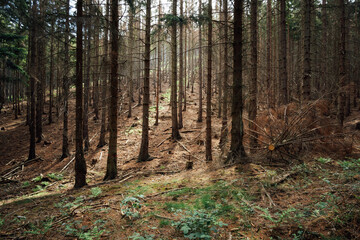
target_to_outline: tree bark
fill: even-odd
[[[146,0],[146,9],[145,42],[145,46],[144,65],[145,69],[144,76],[144,91],[143,108],[142,131],[142,137],[140,151],[138,158],[138,162],[148,161],[150,157],[149,152],[149,111],[150,91],[149,87],[150,83],[150,46],[151,14],[151,0]]]
[[[229,74],[228,67],[229,63],[228,58],[228,42],[229,38],[228,33],[228,0],[223,0],[223,11],[222,11],[224,22],[223,29],[224,37],[223,60],[224,58],[223,69],[223,93],[222,120],[221,135],[219,144],[222,149],[223,149],[227,140],[228,132],[228,126],[227,128],[228,121],[227,117],[228,111],[228,82]]]
[[[64,94],[63,98],[64,104],[63,127],[62,155],[61,158],[62,160],[70,155],[69,151],[68,138],[68,112],[69,108],[68,104],[69,90],[69,77],[68,77],[70,69],[69,62],[70,62],[69,53],[69,39],[70,29],[69,24],[70,4],[70,0],[66,0],[66,12],[65,33],[65,38],[64,55],[65,53],[64,60],[64,67],[63,86]]]
[[[159,0],[158,13],[159,11],[158,22],[159,29],[158,32],[158,36],[157,55],[157,75],[156,80],[157,78],[156,91],[156,111],[155,124],[154,124],[156,127],[159,123],[159,105],[160,83],[161,61],[162,61],[161,56],[161,47],[160,42],[161,32],[160,27],[161,21],[160,23],[161,17],[161,0]]]
[[[275,103],[273,87],[274,87],[272,83],[272,67],[271,69],[272,55],[271,49],[272,41],[272,0],[267,0],[267,44],[266,42],[267,50],[267,55],[266,60],[267,58],[266,67],[266,80],[268,96],[268,106],[269,108],[273,108],[275,107]]]
[[[29,125],[30,139],[30,143],[28,159],[32,159],[36,158],[36,147],[35,140],[36,136],[35,127],[36,127],[35,122],[36,121],[35,116],[35,111],[36,111],[35,107],[36,103],[35,92],[35,85],[36,79],[35,81],[37,66],[37,61],[36,63],[37,58],[36,54],[37,54],[36,46],[37,28],[37,21],[36,23],[37,15],[37,0],[33,0],[32,13],[31,31],[30,36],[31,37],[30,42],[30,64],[33,66],[29,69],[30,73],[30,112]]]
[[[207,162],[212,161],[212,138],[211,133],[212,135],[211,126],[211,114],[212,110],[211,109],[212,83],[212,0],[209,0],[208,5],[208,15],[209,19],[208,28],[208,63],[207,88],[206,110],[206,160]]]
[[[119,26],[118,19],[119,15],[118,10],[118,0],[111,0],[111,23],[110,28],[111,40],[111,69],[110,82],[111,86],[110,113],[110,119],[109,128],[110,132],[109,145],[109,149],[107,163],[107,170],[105,175],[104,180],[110,180],[116,178],[117,174],[117,117],[118,109],[117,111],[118,95],[118,78],[117,74],[118,64],[118,32]]]
[[[103,66],[102,79],[102,95],[101,120],[101,125],[99,142],[97,146],[98,148],[103,147],[106,143],[105,137],[106,133],[106,117],[107,107],[106,109],[107,103],[107,90],[108,68],[108,32],[109,26],[108,21],[106,21],[104,33],[104,50],[102,62]],[[107,0],[106,3],[106,17],[110,16],[109,15],[109,0]]]
[[[280,53],[279,65],[280,69],[280,75],[279,104],[283,105],[288,103],[288,98],[287,67],[287,52],[286,25],[286,1],[284,0],[280,0],[280,43],[279,47]]]
[[[83,95],[83,89],[82,85],[83,79],[83,28],[83,0],[77,0],[77,16],[76,23],[77,27],[76,48],[76,144],[75,167],[75,183],[74,188],[80,188],[88,184],[86,182],[86,177],[87,169],[85,160],[84,156],[83,145],[83,111],[82,107]]]
[[[303,75],[302,94],[303,100],[310,100],[311,82],[311,68],[310,55],[311,33],[311,14],[312,0],[305,0],[304,2],[305,6],[304,23],[304,57],[303,55],[304,61]]]
[[[243,55],[242,57],[243,45],[242,43],[243,39],[242,35],[243,23],[243,0],[234,0],[234,24],[233,61],[233,85],[232,108],[232,121],[231,138],[231,142],[230,151],[227,158],[226,163],[233,163],[231,162],[240,163],[247,163],[246,154],[244,149],[243,142],[244,129],[242,116],[243,114],[243,97],[242,92],[243,80],[242,73]]]
[[[256,126],[257,106],[257,59],[258,29],[257,19],[258,13],[258,0],[251,0],[251,19],[250,28],[251,34],[250,32],[251,58],[251,77],[249,91],[249,117],[250,123],[249,121],[250,141],[250,152],[254,153],[257,146],[257,130]]]
[[[199,26],[199,102],[198,117],[197,122],[202,122],[202,84],[203,86],[202,79],[202,24],[200,21]],[[203,14],[202,13],[202,4],[201,0],[199,2],[199,15]]]
[[[134,100],[133,97],[134,88],[133,71],[133,49],[134,43],[133,45],[134,39],[134,13],[133,9],[129,8],[129,59],[130,63],[129,70],[129,79],[128,98],[128,113],[127,117],[130,118],[132,117],[132,104]]]
[[[171,59],[172,57],[171,66],[172,75],[171,88],[171,103],[172,125],[172,138],[175,139],[181,139],[181,137],[179,131],[178,121],[177,114],[177,40],[176,36],[177,32],[177,24],[176,20],[172,20],[171,37]],[[172,12],[173,16],[177,16],[177,0],[173,0]]]
[[[179,33],[180,31],[179,39],[180,37],[179,46],[179,86],[178,105],[179,103],[178,110],[178,119],[179,117],[178,125],[179,129],[183,128],[183,116],[182,114],[184,89],[183,84],[184,67],[183,50],[183,26],[182,22],[179,22],[180,26]],[[183,16],[183,0],[180,0],[180,17],[182,20]]]
[[[346,99],[346,94],[345,87],[347,75],[346,66],[346,38],[345,5],[345,0],[338,0],[339,7],[340,11],[340,29],[339,57],[340,57],[339,61],[339,65],[338,96],[338,106],[337,117],[340,125],[343,126],[345,109]]]

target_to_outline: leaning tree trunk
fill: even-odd
[[[118,32],[119,26],[118,19],[119,15],[118,10],[118,0],[111,0],[111,23],[110,28],[111,40],[111,67],[110,84],[111,88],[110,111],[110,117],[109,128],[110,132],[109,145],[109,149],[107,163],[107,170],[105,175],[104,180],[109,180],[114,179],[117,175],[117,116],[118,112],[117,108],[118,96],[118,78],[117,74],[118,64]]]
[[[246,163],[246,155],[243,144],[244,127],[242,118],[243,112],[243,101],[242,88],[243,84],[242,69],[243,60],[242,53],[243,43],[242,45],[243,13],[243,0],[234,0],[234,24],[233,61],[233,85],[232,108],[232,121],[231,138],[231,142],[230,151],[227,158],[226,163],[236,162],[237,163]]]
[[[151,0],[146,0],[146,11],[145,42],[145,46],[144,65],[145,69],[144,76],[144,91],[143,108],[142,131],[142,137],[140,151],[138,158],[138,162],[148,161],[150,157],[149,152],[149,111],[150,91],[149,87],[150,83],[150,46],[151,10]]]
[[[87,171],[83,148],[83,110],[82,106],[83,96],[83,59],[83,34],[82,30],[83,26],[83,0],[77,0],[77,19],[76,24],[77,28],[76,47],[76,142],[75,165],[75,183],[74,188],[80,188],[86,185],[86,175]]]

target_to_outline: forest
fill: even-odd
[[[123,239],[146,240],[187,239],[321,239],[325,240],[360,239],[360,0],[354,0],[101,0],[0,0],[0,239]]]

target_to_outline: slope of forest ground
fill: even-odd
[[[126,118],[126,114],[119,116],[118,157],[119,178],[109,182],[102,182],[106,167],[107,147],[96,149],[100,123],[89,117],[91,148],[85,155],[88,164],[87,187],[74,191],[73,156],[59,162],[61,153],[62,129],[61,119],[48,126],[44,116],[44,142],[37,144],[37,161],[25,162],[28,151],[28,128],[25,124],[25,114],[15,121],[10,108],[0,118],[1,173],[1,179],[0,235],[2,239],[182,239],[354,239],[360,238],[360,167],[358,134],[355,129],[356,120],[360,117],[357,110],[346,119],[345,128],[341,138],[331,137],[340,131],[335,128],[321,130],[319,138],[313,137],[298,150],[298,142],[294,142],[290,148],[291,154],[278,160],[264,156],[269,153],[264,151],[250,158],[251,164],[240,166],[223,166],[224,155],[218,146],[222,119],[213,117],[213,145],[214,163],[206,164],[204,157],[205,123],[197,123],[197,94],[189,94],[187,110],[184,114],[184,127],[181,131],[182,140],[173,142],[170,138],[171,126],[169,95],[168,91],[162,95],[159,126],[154,126],[154,110],[151,106],[150,133],[150,155],[155,159],[144,163],[136,163],[141,140],[141,107],[134,107],[133,118]],[[70,111],[70,146],[73,151],[75,139],[74,111]],[[320,124],[328,126],[334,118],[333,113],[324,110],[320,112],[329,120]],[[293,109],[291,105],[278,111],[278,115],[289,114]],[[312,129],[317,128],[310,119],[308,123],[299,120],[295,125],[308,124]],[[300,132],[287,130],[300,140],[306,140]],[[258,128],[266,133],[267,127],[265,123]],[[189,162],[193,163],[193,169],[185,170]],[[124,104],[119,109],[124,113],[128,107]],[[74,109],[75,102],[72,97],[70,108]],[[260,135],[259,140],[266,143],[265,136]],[[290,158],[301,151],[301,156]],[[319,105],[316,111],[320,111],[324,106]],[[299,114],[304,120],[308,116]],[[282,126],[273,125],[279,130]],[[324,134],[328,140],[323,142]],[[320,145],[314,141],[323,141]],[[263,122],[270,121],[263,117]]]

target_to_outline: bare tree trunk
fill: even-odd
[[[129,8],[129,59],[130,63],[129,74],[129,80],[128,99],[128,113],[127,117],[130,118],[132,117],[132,104],[134,100],[133,97],[134,88],[133,71],[133,64],[134,66],[133,59],[133,49],[134,43],[133,45],[134,39],[134,13],[133,9]]]
[[[53,38],[54,30],[54,20],[52,20],[51,27],[51,34],[50,39],[51,37],[50,46],[50,71],[49,88],[50,94],[49,105],[49,120],[48,118],[49,124],[53,123],[52,111],[53,103],[53,88],[54,70],[54,36]]]
[[[223,10],[222,12],[224,16],[223,18],[224,20],[224,24],[223,28],[224,34],[224,48],[223,57],[224,61],[223,66],[223,104],[222,108],[223,112],[222,115],[222,120],[221,135],[219,144],[222,149],[223,149],[227,140],[228,133],[228,129],[227,125],[228,121],[227,117],[228,107],[228,80],[229,76],[228,65],[229,65],[228,58],[228,42],[229,38],[228,33],[228,0],[223,0]]]
[[[328,34],[328,26],[327,7],[327,0],[322,0],[321,16],[322,24],[322,48],[321,52],[322,54],[321,59],[322,57],[321,67],[322,77],[323,75],[322,83],[325,88],[325,89],[329,89],[330,85],[326,79],[328,79],[328,56],[327,49],[328,42],[327,44],[328,38],[327,40]],[[326,97],[330,98],[330,95]]]
[[[171,103],[172,125],[172,138],[178,140],[176,139],[181,139],[181,137],[179,131],[178,121],[177,114],[177,41],[176,37],[177,29],[177,23],[174,19],[172,23],[171,34],[171,59],[172,57],[171,66],[172,75],[171,86]],[[172,12],[173,16],[177,16],[177,0],[173,0]]]
[[[226,163],[236,162],[237,163],[247,163],[246,154],[244,149],[243,142],[244,129],[242,117],[243,111],[243,105],[242,88],[243,84],[242,71],[242,63],[243,59],[242,52],[242,43],[243,39],[242,35],[243,23],[243,0],[234,0],[234,34],[233,53],[234,51],[233,62],[234,69],[233,76],[233,85],[232,108],[232,121],[231,138],[231,142],[230,151],[227,158]]]
[[[250,141],[250,150],[252,153],[255,152],[255,148],[257,147],[257,131],[256,127],[257,105],[257,61],[258,27],[257,21],[258,11],[258,0],[251,0],[251,20],[250,27],[251,35],[250,39],[251,51],[251,77],[249,91],[249,117],[250,123],[249,121]]]
[[[271,38],[272,32],[272,0],[267,0],[267,49],[266,76],[266,80],[268,96],[268,106],[269,108],[273,108],[275,107],[275,103],[273,87],[274,87],[272,83],[272,67],[271,69],[272,55],[271,49],[272,41],[272,36]]]
[[[107,163],[107,170],[105,175],[104,180],[110,180],[116,178],[117,174],[117,118],[118,112],[117,108],[118,98],[118,78],[117,74],[118,64],[118,32],[119,26],[118,19],[119,15],[118,10],[118,0],[111,0],[111,23],[110,27],[111,41],[111,73],[110,80],[111,88],[110,111],[110,119],[109,128],[110,132],[109,145],[109,149]]]
[[[28,159],[34,159],[36,156],[35,151],[36,153],[36,147],[35,140],[36,136],[35,127],[36,127],[35,122],[36,121],[35,116],[35,111],[36,111],[35,107],[36,103],[35,89],[35,85],[36,79],[35,81],[37,66],[37,61],[36,63],[37,58],[36,54],[37,54],[36,46],[37,30],[37,21],[36,23],[37,15],[37,0],[33,0],[32,13],[31,12],[32,17],[30,39],[30,63],[32,67],[29,69],[30,73],[30,114],[29,123],[30,139],[30,143]],[[5,70],[5,65],[4,68]]]
[[[159,123],[159,103],[160,85],[160,81],[161,63],[161,46],[160,42],[161,32],[159,28],[158,36],[157,55],[157,75],[156,94],[156,111],[155,124],[153,125],[157,126]],[[159,11],[158,22],[159,27],[161,23],[160,21],[161,17],[161,0],[159,0],[158,13]]]
[[[203,86],[202,79],[202,30],[202,25],[200,22],[199,27],[199,102],[198,117],[197,122],[202,122],[202,84]],[[201,0],[199,2],[199,15],[203,14],[202,13],[202,6]]]
[[[338,0],[338,3],[340,7],[340,39],[339,58],[340,56],[339,63],[339,74],[338,87],[339,85],[338,94],[338,108],[337,117],[340,125],[343,126],[344,119],[345,117],[344,112],[345,114],[346,94],[345,87],[347,75],[346,66],[346,38],[345,5],[345,0]]]
[[[304,23],[304,62],[302,92],[303,101],[304,100],[309,100],[310,98],[310,94],[311,72],[310,54],[311,34],[311,14],[312,0],[305,0],[304,2],[305,6]]]
[[[36,135],[38,143],[42,141],[42,115],[44,112],[44,99],[45,93],[44,95],[45,75],[45,66],[46,44],[43,27],[44,27],[44,19],[45,5],[44,0],[40,0],[40,12],[38,25],[40,25],[40,29],[38,37],[37,46],[37,53],[38,61],[37,67],[38,79],[41,81],[37,85],[36,119]]]
[[[84,151],[86,152],[88,151],[90,146],[88,128],[88,119],[90,87],[91,63],[92,65],[91,58],[91,47],[92,27],[92,23],[91,18],[87,18],[85,27],[87,30],[87,34],[85,35],[86,43],[87,50],[85,56],[84,54],[84,58],[86,57],[86,71],[84,84],[84,88],[83,113],[84,114],[83,119],[83,129],[84,147]],[[88,3],[87,14],[90,15],[92,11],[91,12],[91,7],[92,1],[88,0]]]
[[[86,182],[86,177],[87,169],[85,160],[84,156],[83,145],[83,111],[82,107],[83,93],[83,89],[82,85],[83,79],[83,39],[82,41],[83,33],[83,0],[77,0],[77,19],[76,23],[77,27],[76,48],[76,143],[75,166],[75,183],[74,188],[80,188],[88,184]]]
[[[145,44],[144,67],[145,67],[144,78],[144,91],[143,108],[142,131],[142,137],[140,151],[138,158],[138,162],[148,161],[150,157],[149,152],[149,113],[150,91],[149,87],[150,83],[150,46],[151,14],[151,0],[146,0],[146,9]]]
[[[94,119],[97,120],[99,119],[99,74],[99,46],[99,41],[100,29],[99,16],[98,12],[101,9],[97,9],[96,12],[95,19],[94,38],[94,42],[95,50],[94,55],[93,78],[93,85],[94,89],[93,98],[93,103],[94,115],[95,113]]]
[[[279,47],[280,53],[280,58],[279,62],[280,68],[280,88],[279,101],[280,105],[283,104],[287,104],[288,102],[288,98],[287,67],[287,52],[286,45],[287,47],[286,30],[286,1],[284,0],[280,0],[280,43]]]
[[[108,69],[108,33],[109,25],[107,20],[106,23],[104,33],[104,50],[102,62],[103,66],[102,79],[102,94],[101,121],[101,126],[99,142],[97,146],[98,148],[103,147],[106,143],[105,139],[106,131],[106,116],[107,108],[106,110],[107,102],[107,89]],[[107,0],[106,3],[106,17],[110,16],[109,15],[109,0]]]
[[[212,0],[209,0],[208,5],[208,18],[209,16],[208,31],[208,63],[207,86],[206,107],[206,157],[206,161],[208,162],[212,161],[212,138],[211,133],[212,135],[211,126],[211,111],[212,113],[211,107],[212,85],[211,86],[212,80]]]
[[[69,41],[70,27],[69,29],[70,0],[66,0],[66,12],[65,33],[65,38],[64,55],[65,53],[64,62],[64,69],[63,84],[64,94],[63,98],[64,104],[63,127],[62,155],[61,158],[62,160],[70,155],[69,151],[68,136],[68,112],[69,108],[68,104],[69,90],[69,77],[68,77],[70,69],[69,62],[70,62],[69,53]]]
[[[178,115],[179,119],[178,124],[179,129],[183,128],[183,118],[182,114],[183,102],[183,97],[184,93],[183,86],[184,64],[183,55],[183,25],[184,24],[180,23],[180,37],[179,35],[180,40],[179,45],[180,43],[179,50],[179,88],[178,105],[179,103],[178,111]],[[183,18],[183,0],[180,0],[180,18]]]

